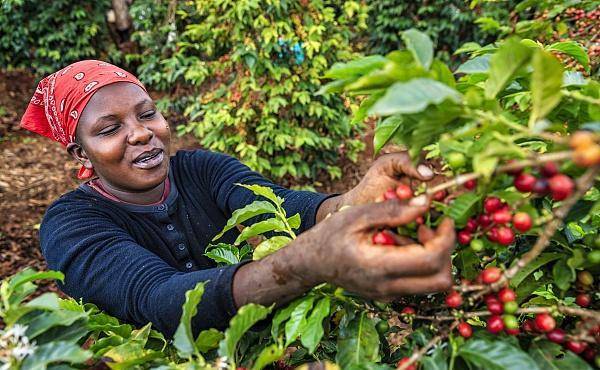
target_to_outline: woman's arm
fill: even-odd
[[[429,202],[424,198],[415,198],[412,206],[394,201],[358,206],[332,215],[301,235],[284,248],[260,260],[244,265],[236,272],[233,282],[233,297],[238,307],[250,302],[268,305],[273,303],[282,304],[298,296],[319,283],[328,282],[370,298],[383,300],[392,299],[401,295],[425,293],[449,289],[452,285],[450,256],[455,242],[455,237],[452,220],[445,220],[435,232],[422,226],[419,232],[419,243],[394,247],[375,246],[370,242],[374,230],[384,227],[392,228],[409,223],[428,209]]]

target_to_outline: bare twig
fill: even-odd
[[[563,306],[536,307],[530,307],[518,309],[515,314],[529,314],[550,313],[559,312],[571,316],[578,316],[583,318],[590,319],[596,322],[600,323],[600,312],[592,310],[581,308]],[[456,320],[458,316],[446,315],[437,315],[429,316],[415,315],[414,318],[419,320],[440,321],[449,321]],[[493,315],[489,310],[478,311],[467,312],[458,315],[465,319],[469,318],[487,316]]]

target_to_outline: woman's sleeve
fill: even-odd
[[[196,169],[205,185],[210,191],[212,197],[225,214],[230,214],[234,211],[260,198],[248,190],[234,184],[257,184],[271,188],[280,197],[284,199],[283,207],[289,217],[299,212],[301,219],[300,233],[312,227],[316,222],[316,216],[318,208],[324,200],[337,194],[328,195],[316,192],[290,190],[272,182],[243,164],[238,160],[230,156],[220,153],[205,151],[196,151],[195,155],[199,157],[194,161]],[[254,222],[269,217],[266,215],[252,220]]]
[[[195,287],[198,282],[209,281],[192,323],[195,334],[206,328],[224,329],[236,311],[232,294],[233,276],[239,265],[183,273],[170,266],[157,256],[138,244],[126,231],[90,205],[82,205],[72,201],[63,202],[58,201],[47,211],[40,229],[41,248],[50,269],[65,273],[64,283],[59,285],[64,292],[72,297],[96,304],[102,309],[122,320],[139,325],[151,322],[155,328],[169,336],[173,335],[180,320],[186,291]]]

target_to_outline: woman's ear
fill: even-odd
[[[93,169],[93,166],[84,149],[78,142],[72,142],[68,144],[66,148],[69,154],[86,168],[89,169]]]

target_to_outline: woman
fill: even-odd
[[[452,284],[450,261],[455,236],[452,222],[446,219],[435,232],[422,226],[419,231],[419,242],[396,248],[371,245],[371,237],[375,229],[408,224],[428,209],[429,199],[423,196],[412,199],[409,204],[393,201],[374,203],[376,198],[406,175],[426,182],[434,173],[424,164],[414,168],[404,152],[380,157],[356,187],[341,196],[286,189],[272,183],[229,156],[202,150],[178,152],[170,156],[170,129],[143,86],[133,75],[113,65],[95,60],[87,60],[73,64],[41,80],[21,122],[22,126],[61,143],[80,164],[79,178],[89,180],[53,203],[46,212],[40,230],[41,249],[51,269],[62,271],[66,277],[61,289],[69,295],[93,303],[122,320],[141,325],[149,322],[170,337],[177,327],[186,292],[200,281],[209,280],[193,323],[195,332],[208,328],[225,328],[238,307],[250,302],[266,305],[284,303],[322,282],[329,282],[371,298],[388,300],[401,295],[447,290]],[[285,200],[284,207],[289,215],[300,213],[302,221],[301,234],[286,247],[261,260],[221,268],[203,255],[205,247],[225,225],[232,212],[255,200],[254,194],[235,183],[258,184],[270,187]],[[231,229],[222,239],[231,243],[239,233]],[[334,212],[344,205],[353,205],[349,210]]]

